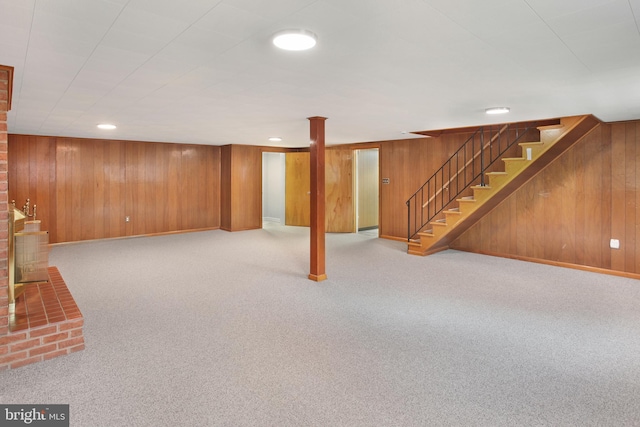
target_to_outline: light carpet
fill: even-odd
[[[49,263],[58,267],[85,318],[85,351],[1,373],[0,403],[69,403],[72,426],[531,426],[640,425],[640,283],[636,280],[448,250],[425,258],[406,255],[404,243],[375,238],[370,234],[327,234],[327,281],[309,282],[309,229],[269,225],[265,229],[233,233],[213,231],[53,246]]]

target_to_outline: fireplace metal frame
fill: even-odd
[[[26,221],[28,216],[14,206],[9,209],[8,246],[8,277],[9,287],[8,291],[9,307],[9,313],[15,313],[15,306],[16,300],[25,290],[26,285],[30,283],[39,283],[48,282],[48,231],[25,231],[26,226],[28,230],[39,229],[39,221]],[[23,258],[30,258],[33,265],[27,266],[31,269],[26,275],[24,269],[24,265],[18,266],[16,259],[17,255]],[[25,244],[22,248],[24,250],[26,245],[33,246],[32,250],[27,253],[16,250],[16,238],[23,239]],[[17,266],[22,269],[21,274],[17,274]],[[36,241],[35,244],[29,242],[29,240]]]

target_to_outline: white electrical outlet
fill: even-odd
[[[130,216],[125,216],[125,222],[130,222]]]
[[[619,249],[620,247],[620,243],[618,239],[610,239],[610,248],[615,249]]]

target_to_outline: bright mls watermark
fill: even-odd
[[[25,426],[50,427],[69,427],[69,404],[46,405],[36,404],[9,404],[11,405],[0,404],[0,427]]]

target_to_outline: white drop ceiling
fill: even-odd
[[[592,113],[605,122],[640,119],[640,0],[127,0],[0,0],[0,64],[15,67],[13,105],[8,117],[9,133],[222,145],[227,144],[273,145],[267,138],[282,136],[281,147],[307,146],[309,134],[308,116],[325,116],[327,145],[413,137],[409,132]],[[318,45],[307,52],[282,52],[271,45],[271,35],[288,28],[302,28],[318,34]],[[484,109],[495,106],[509,106],[512,112],[505,116],[486,116]],[[99,131],[97,123],[116,123],[115,131]]]

